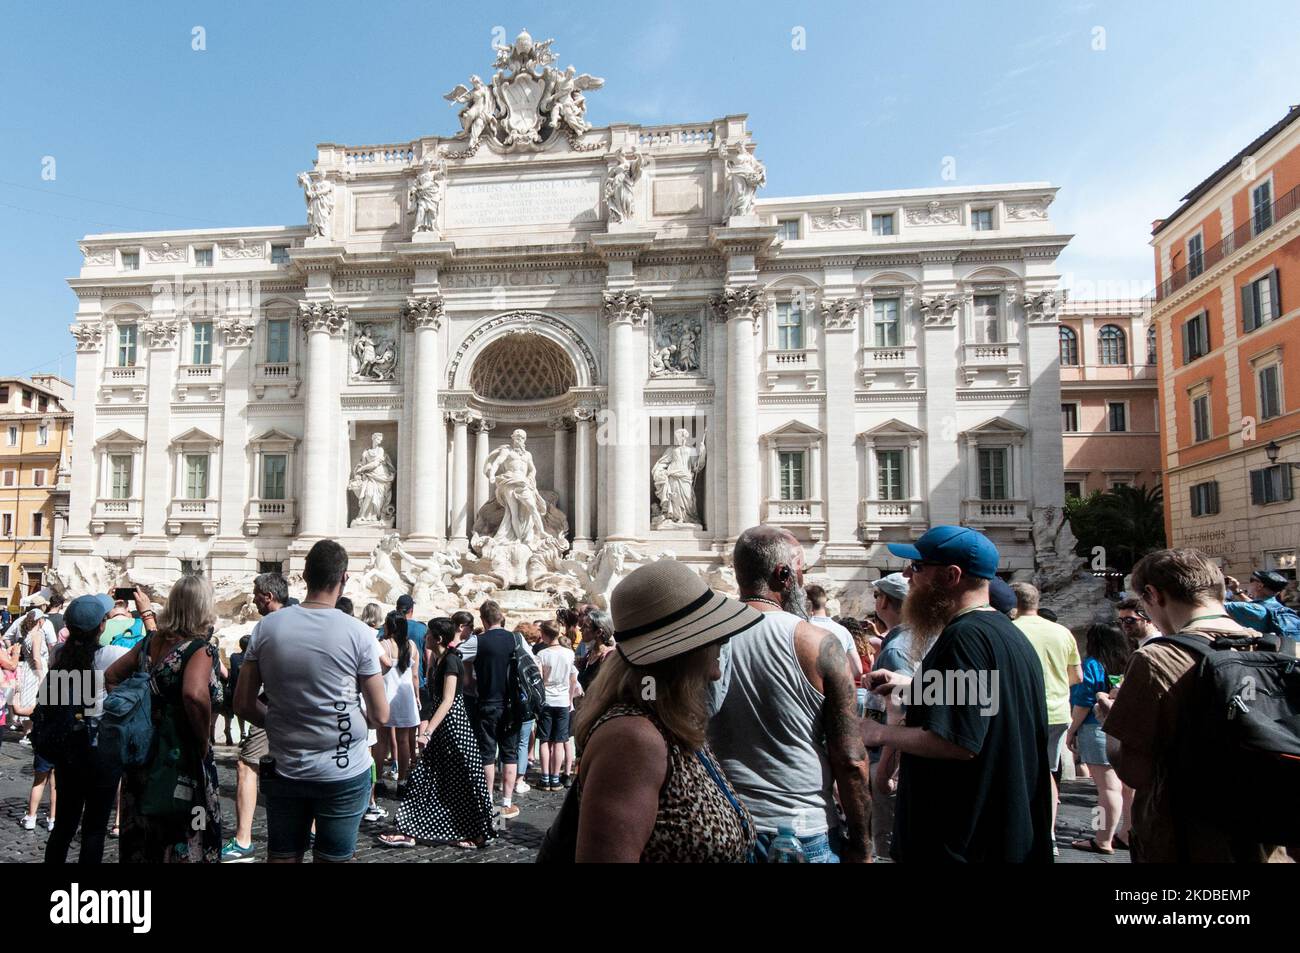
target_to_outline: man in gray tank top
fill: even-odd
[[[808,622],[803,580],[804,554],[797,540],[784,529],[762,524],[742,533],[735,544],[734,567],[742,601],[765,614],[761,622],[725,643],[720,659],[722,678],[714,684],[709,741],[729,780],[753,816],[758,835],[757,854],[761,861],[778,830],[787,829],[799,837],[810,862],[868,862],[871,858],[867,759],[857,719],[855,689],[848,673],[847,657],[834,634]],[[841,820],[832,791],[836,786],[845,817]]]

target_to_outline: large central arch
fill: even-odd
[[[559,369],[541,366],[558,357],[556,348],[565,355],[572,366],[572,387],[593,387],[597,378],[597,365],[593,351],[579,332],[564,320],[543,312],[518,310],[503,313],[484,320],[465,337],[452,357],[448,368],[447,383],[450,390],[473,390],[471,381],[478,361],[488,354],[488,361],[505,356],[509,353],[522,354],[527,351],[527,345],[492,347],[498,343],[515,336],[537,336],[548,342],[533,356],[538,365],[532,369],[538,374],[560,379]]]

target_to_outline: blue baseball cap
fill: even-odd
[[[84,595],[73,599],[64,611],[64,621],[68,628],[84,632],[97,630],[116,603],[106,595]]]
[[[997,547],[983,534],[967,527],[947,525],[941,525],[931,529],[916,540],[915,544],[889,543],[888,548],[891,553],[902,558],[960,567],[965,573],[979,578],[990,579],[995,578],[999,557]]]

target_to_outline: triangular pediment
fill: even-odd
[[[186,445],[213,445],[221,443],[220,439],[197,427],[193,427],[171,440],[171,446]]]
[[[764,439],[770,439],[776,437],[788,437],[792,436],[809,437],[823,437],[825,433],[810,425],[798,420],[792,420],[764,434]]]
[[[95,446],[115,445],[120,446],[126,445],[141,446],[144,444],[144,440],[119,428],[118,427],[95,442]]]
[[[1017,434],[1022,435],[1027,433],[1027,429],[1002,417],[998,416],[989,419],[980,424],[965,431],[969,434]]]
[[[891,419],[860,433],[858,437],[872,437],[888,435],[924,436],[924,431],[897,419]]]
[[[250,445],[259,445],[273,443],[287,443],[295,445],[300,441],[299,437],[285,432],[277,428],[272,428],[249,441]]]

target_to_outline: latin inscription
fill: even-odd
[[[504,182],[450,184],[447,189],[447,224],[449,228],[576,224],[598,220],[601,182],[595,178],[575,178]]]

